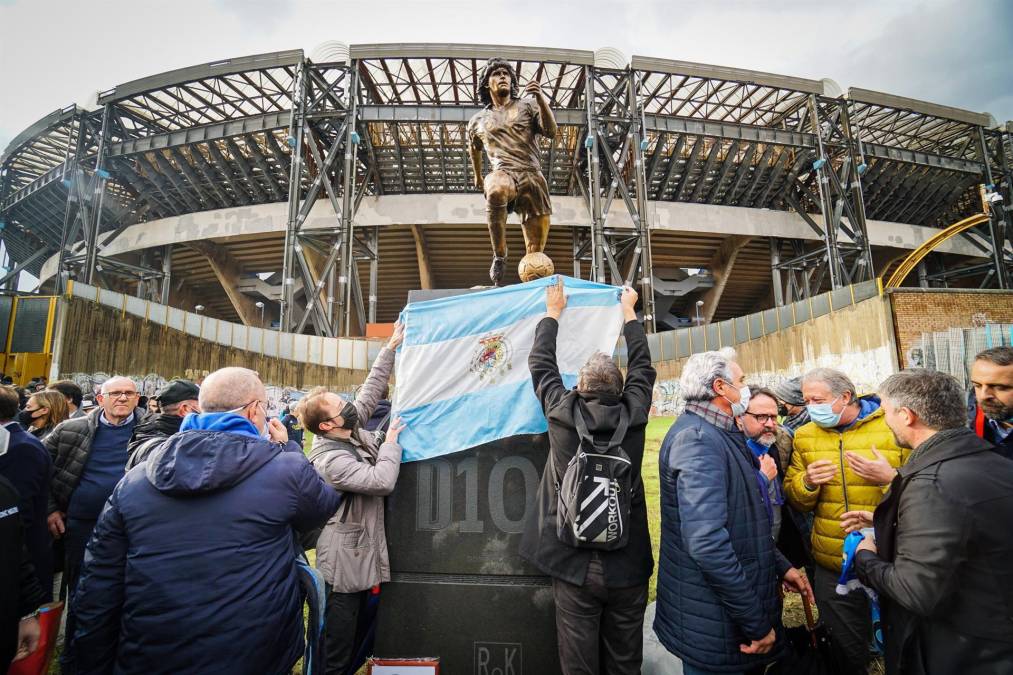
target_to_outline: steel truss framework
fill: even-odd
[[[869,221],[886,220],[940,227],[980,210],[979,183],[1005,197],[988,224],[964,237],[992,261],[988,267],[926,272],[925,280],[975,275],[984,283],[1007,288],[1013,237],[1010,215],[1013,151],[1010,126],[995,128],[988,116],[863,90],[836,91],[825,82],[638,56],[621,68],[596,65],[592,52],[495,46],[491,45],[355,45],[341,63],[314,63],[298,51],[272,53],[191,67],[127,83],[99,95],[99,108],[88,111],[72,106],[44,118],[13,140],[2,160],[0,203],[4,242],[17,268],[37,273],[46,256],[60,252],[60,282],[68,275],[118,288],[137,282],[139,291],[166,302],[186,281],[172,278],[170,252],[157,250],[131,261],[101,255],[104,245],[131,224],[198,211],[273,202],[288,202],[288,215],[279,292],[281,328],[327,335],[355,334],[377,315],[379,232],[355,227],[355,212],[363,196],[473,191],[465,129],[468,120],[480,108],[474,91],[485,58],[508,57],[523,80],[539,80],[557,116],[558,134],[542,143],[542,167],[553,195],[582,195],[588,207],[588,227],[573,230],[574,273],[607,282],[640,285],[648,324],[653,326],[655,281],[652,271],[650,201],[669,201],[788,210],[799,213],[820,241],[770,240],[774,301],[779,304],[876,275],[868,234]],[[322,197],[331,205],[332,227],[304,229],[311,208]],[[615,203],[629,214],[633,230],[613,225]]]

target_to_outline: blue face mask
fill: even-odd
[[[809,404],[806,406],[811,420],[819,426],[823,428],[832,428],[838,426],[843,412],[834,413],[833,406],[838,401],[840,397],[829,403]]]

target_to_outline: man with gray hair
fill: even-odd
[[[633,310],[639,296],[632,288],[624,288],[621,295],[625,337],[629,355],[626,379],[608,355],[594,354],[580,370],[576,389],[568,391],[560,375],[556,354],[559,320],[567,303],[561,278],[558,284],[547,287],[546,314],[537,327],[528,362],[534,388],[548,422],[549,456],[538,491],[537,505],[525,525],[519,554],[553,579],[559,661],[564,675],[633,675],[641,672],[643,652],[643,621],[653,563],[641,471],[646,429],[656,374],[651,362],[646,335]],[[617,438],[630,463],[631,491],[629,498],[628,543],[608,550],[579,547],[563,541],[556,530],[559,519],[557,489],[581,442],[581,436],[592,435],[598,444]],[[616,486],[606,487],[614,498]]]
[[[97,398],[101,409],[95,414],[66,420],[56,426],[43,442],[53,459],[53,475],[50,492],[48,524],[52,537],[64,539],[64,571],[69,605],[67,610],[65,647],[61,655],[61,666],[64,673],[76,672],[76,652],[72,639],[76,626],[76,604],[73,597],[86,546],[107,499],[124,474],[128,455],[128,445],[134,428],[144,416],[144,411],[137,408],[138,394],[135,383],[128,377],[114,376],[103,383]]]
[[[859,397],[853,381],[843,372],[828,368],[817,368],[803,375],[802,390],[811,421],[796,430],[791,461],[784,482],[785,495],[792,506],[800,512],[815,512],[811,538],[811,553],[816,564],[813,585],[821,616],[847,662],[846,672],[864,672],[871,657],[869,649],[872,621],[867,595],[858,591],[844,595],[836,593],[841,570],[843,546],[846,533],[841,520],[844,512],[875,509],[887,487],[907,459],[909,450],[897,446],[884,417],[879,398],[873,395]]]
[[[679,383],[686,407],[664,439],[659,458],[661,501],[661,557],[659,565],[655,630],[662,644],[681,659],[685,675],[758,670],[779,658],[784,645],[778,585],[802,593],[809,602],[812,593],[806,580],[775,547],[766,502],[758,497],[756,474],[761,466],[735,421],[746,412],[752,395],[732,350],[695,353],[685,364]],[[776,413],[771,399],[768,417]]]
[[[256,372],[232,366],[211,373],[201,385],[198,401],[202,413],[186,416],[179,432],[154,448],[145,462],[130,470],[113,491],[90,540],[75,601],[79,619],[74,641],[82,668],[88,672],[288,673],[303,653],[303,604],[296,564],[295,532],[321,526],[338,508],[341,495],[322,480],[277,419],[267,420],[267,393]]]
[[[1008,528],[1013,519],[1013,473],[1008,460],[996,454],[993,447],[965,426],[964,392],[957,381],[947,374],[918,369],[903,371],[889,377],[879,388],[884,417],[899,446],[914,449],[908,462],[899,469],[884,500],[873,513],[846,513],[851,531],[875,523],[875,538],[861,541],[854,559],[859,580],[879,593],[884,631],[886,673],[958,673],[974,675],[1013,673],[1013,545]]]

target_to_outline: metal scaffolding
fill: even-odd
[[[180,305],[200,301],[182,270],[195,259],[211,266],[220,282],[241,290],[228,295],[238,316],[251,319],[241,294],[257,292],[282,330],[332,336],[361,334],[367,322],[375,322],[383,283],[380,277],[380,228],[356,227],[356,212],[364,196],[474,192],[466,136],[466,123],[480,108],[474,88],[485,60],[496,55],[510,60],[523,83],[537,78],[551,103],[560,130],[541,145],[542,166],[552,197],[582,197],[587,208],[587,223],[573,229],[573,273],[600,281],[639,286],[645,322],[654,329],[656,300],[679,316],[691,316],[699,288],[673,299],[668,290],[679,285],[655,277],[653,204],[667,201],[795,212],[813,232],[807,240],[776,236],[754,244],[762,257],[769,249],[773,301],[777,306],[885,273],[876,268],[868,231],[884,220],[941,228],[980,210],[979,185],[1003,197],[990,222],[961,236],[985,261],[959,267],[928,257],[920,273],[925,284],[967,283],[1008,289],[1013,258],[1013,223],[1010,216],[1013,152],[1010,124],[997,129],[989,116],[860,89],[842,92],[831,82],[639,56],[615,63],[588,51],[476,45],[353,45],[340,62],[314,62],[298,50],[229,59],[142,78],[101,93],[94,111],[72,106],[47,116],[14,139],[0,162],[0,232],[17,272],[57,269],[57,285],[71,277]],[[115,238],[136,223],[267,203],[287,204],[282,250],[251,261],[227,242],[159,247],[133,255],[103,253]],[[747,244],[718,231],[713,254],[694,264],[725,280],[739,248]],[[707,297],[719,303],[724,282],[715,282]]]

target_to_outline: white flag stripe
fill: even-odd
[[[543,317],[537,314],[488,335],[505,335],[509,346],[509,367],[498,370],[498,377],[480,378],[470,370],[474,358],[480,348],[481,336],[468,336],[451,340],[403,348],[402,372],[398,374],[402,381],[415,383],[410,391],[399,391],[398,409],[406,410],[419,405],[450,398],[487,387],[505,384],[528,378],[527,360],[536,327]],[[621,310],[617,306],[607,307],[576,307],[563,313],[559,335],[560,371],[566,373],[576,373],[595,349],[610,354],[614,349],[614,338],[609,338],[620,318]],[[588,327],[593,327],[600,337],[588,344]],[[440,364],[438,369],[431,364]],[[580,341],[582,332],[585,339]]]
[[[417,406],[452,398],[488,387],[497,386],[530,378],[527,362],[537,325],[544,317],[536,314],[487,335],[504,335],[508,353],[508,363],[498,365],[491,374],[483,378],[470,369],[481,347],[482,335],[474,335],[433,343],[402,347],[397,376],[399,382],[411,383],[410,387],[398,387],[398,410],[407,410]],[[598,350],[610,355],[614,350],[616,329],[621,324],[621,306],[602,306],[576,307],[565,310],[561,318],[557,349],[560,371],[564,373],[576,373],[592,353]]]
[[[541,317],[528,317],[508,327],[509,361],[498,368],[498,376],[488,376],[483,380],[471,371],[471,363],[482,344],[478,341],[484,336],[469,336],[438,342],[403,348],[403,368],[399,376],[412,383],[411,387],[399,392],[398,407],[405,411],[421,405],[455,397],[493,385],[501,385],[530,377],[526,362],[537,324]]]

